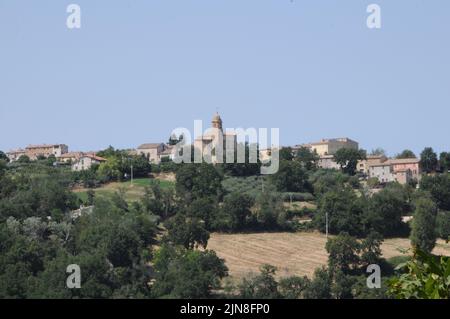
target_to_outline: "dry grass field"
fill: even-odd
[[[224,259],[229,269],[230,275],[234,279],[241,279],[250,274],[255,274],[259,272],[260,265],[265,264],[270,264],[278,268],[277,276],[282,277],[293,275],[304,275],[311,276],[316,268],[326,264],[328,257],[325,248],[326,239],[324,234],[314,233],[298,232],[300,233],[265,233],[243,234],[221,234],[215,233],[211,235],[207,248],[216,251],[219,257]],[[403,255],[398,249],[408,249],[410,244],[408,239],[399,238],[397,239],[389,239],[384,242],[382,247],[383,257],[388,258]],[[441,240],[439,240],[434,252],[440,254],[450,255],[450,245]]]

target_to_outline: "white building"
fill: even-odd
[[[81,156],[72,163],[71,169],[74,171],[80,171],[90,169],[92,165],[97,164],[99,164],[106,161],[106,159],[95,155],[89,154],[84,154]]]

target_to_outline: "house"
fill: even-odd
[[[90,154],[91,153],[75,152],[68,152],[58,157],[58,161],[62,163],[72,163],[79,159],[81,157],[86,154]]]
[[[106,161],[106,159],[92,154],[83,154],[77,159],[72,163],[71,169],[74,171],[80,171],[89,169],[95,164],[99,164]]]
[[[298,149],[303,146],[309,148],[313,152],[315,151],[319,156],[334,155],[339,149],[346,148],[359,150],[359,143],[348,138],[345,137],[343,138],[322,139],[322,141],[305,144],[295,146],[294,149]]]
[[[395,178],[393,170],[391,165],[388,160],[384,162],[379,163],[375,164],[372,164],[369,168],[369,177],[372,178],[376,178],[378,179],[380,183],[387,183],[395,181]]]
[[[393,171],[396,172],[401,172],[406,170],[410,170],[411,172],[411,177],[419,181],[421,177],[421,175],[420,160],[416,158],[407,158],[403,159],[391,159],[390,162],[393,167]]]
[[[52,155],[56,157],[57,158],[64,154],[68,152],[68,146],[64,144],[41,144],[39,145],[30,145],[25,148],[26,154],[31,160],[36,160],[39,156],[48,157]]]
[[[378,164],[380,164],[388,160],[386,156],[382,155],[368,155],[365,160],[362,160],[358,161],[357,166],[357,170],[358,172],[366,175],[369,176],[369,167]]]
[[[340,165],[336,163],[335,158],[334,160],[334,155],[321,155],[323,156],[319,156],[319,159],[317,165],[319,168],[328,169],[340,169]]]
[[[17,161],[21,156],[26,155],[26,151],[23,149],[19,149],[15,150],[12,150],[6,153],[7,156],[11,162]]]
[[[164,147],[166,147],[164,151],[161,152],[160,157],[160,161],[162,161],[165,159],[170,160],[174,160],[175,154],[175,150],[176,150],[175,146],[171,145],[167,145]]]
[[[143,155],[152,163],[156,163],[156,164],[160,163],[160,156],[162,152],[166,149],[166,145],[163,143],[147,143],[140,145],[137,149],[137,155]]]
[[[369,177],[376,177],[382,183],[393,182],[395,181],[401,184],[406,184],[415,179],[415,180],[419,181],[421,177],[420,160],[415,158],[408,159],[390,159],[378,164],[371,164],[369,167]]]

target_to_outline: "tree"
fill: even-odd
[[[397,160],[398,159],[401,159],[416,158],[416,156],[413,151],[407,149],[405,150],[404,150],[400,153],[396,155]]]
[[[261,274],[250,279],[244,278],[243,282],[239,286],[239,294],[241,298],[248,299],[274,299],[282,297],[278,291],[278,284],[274,278],[276,271],[276,267],[267,264],[261,266],[260,270]]]
[[[436,171],[437,169],[438,162],[437,155],[433,150],[431,147],[427,147],[421,152],[420,159],[420,163],[422,170],[428,173]]]
[[[447,279],[450,272],[450,257],[444,256],[435,256],[417,249],[412,259],[404,264],[399,265],[398,270],[404,271],[389,281],[389,294],[394,297],[400,299],[450,299],[450,281]]]
[[[285,228],[286,214],[281,197],[275,193],[263,193],[257,197],[255,205],[256,217],[257,226],[261,229],[267,230]]]
[[[447,241],[447,242],[450,241],[450,212],[439,212],[437,216],[436,222],[437,228],[437,235],[441,238]]]
[[[333,296],[331,295],[332,279],[330,274],[326,268],[317,268],[314,273],[313,279],[310,284],[306,289],[304,293],[304,299],[329,299]]]
[[[124,158],[122,162],[122,165],[120,169],[123,176],[125,174],[130,175],[131,173],[131,166],[133,169],[133,176],[137,178],[142,177],[148,177],[151,171],[151,166],[148,160],[143,153],[142,155],[132,156],[128,156],[128,158]]]
[[[243,147],[245,151],[244,162],[242,163],[238,162],[237,153],[237,149],[234,150],[233,161],[232,163],[227,163],[223,164],[224,172],[232,176],[241,176],[239,177],[248,176],[259,175],[261,166],[261,162],[259,160],[259,147],[257,144],[253,144],[245,143],[245,145],[240,144],[238,147]],[[250,163],[250,152],[251,150],[255,152],[256,158],[256,163]],[[226,152],[224,150],[224,156],[226,156]]]
[[[427,191],[430,193],[433,199],[440,209],[445,210],[450,210],[450,174],[439,174],[441,175],[429,176],[423,176],[420,182],[420,189]]]
[[[447,173],[450,171],[450,152],[442,152],[440,155],[439,164],[441,171]]]
[[[337,234],[341,232],[346,232],[352,235],[359,235],[363,233],[362,219],[364,211],[364,198],[358,198],[353,190],[347,187],[334,189],[329,191],[320,197],[318,205],[318,212],[313,216],[313,221],[316,226],[321,232],[325,232],[326,218],[328,213],[328,218],[329,232],[332,234]]]
[[[18,158],[17,162],[20,163],[29,163],[31,162],[30,158],[26,155],[22,155]]]
[[[294,157],[293,152],[291,147],[282,147],[279,151],[279,157],[280,161],[282,160],[287,161],[291,161]]]
[[[366,229],[375,231],[386,236],[390,236],[399,234],[402,231],[403,227],[402,217],[409,211],[409,205],[407,205],[407,199],[403,193],[394,188],[386,188],[371,197],[368,201],[367,211],[363,218]]]
[[[378,264],[380,261],[382,253],[381,250],[381,245],[383,241],[383,238],[381,234],[374,232],[370,232],[368,236],[362,241],[360,246],[361,252],[360,261],[363,265],[367,266],[371,264]]]
[[[213,228],[220,231],[237,231],[245,229],[251,223],[250,218],[252,214],[251,209],[255,201],[248,195],[234,192],[225,197],[223,205],[220,209],[219,214],[214,217],[213,224]]]
[[[360,261],[359,256],[360,248],[361,250],[360,244],[355,237],[353,237],[346,233],[342,233],[334,238],[329,238],[326,244],[326,249],[329,255],[328,260],[328,267],[331,272],[334,273],[341,271],[345,274],[349,274],[352,269],[356,269],[358,266]]]
[[[283,297],[287,299],[299,299],[304,297],[304,293],[310,284],[310,281],[307,276],[300,277],[298,276],[291,276],[280,279],[278,286],[278,290]]]
[[[431,252],[435,246],[437,234],[436,233],[436,222],[437,208],[434,202],[430,199],[426,197],[423,197],[416,200],[414,216],[412,222],[412,229],[410,238],[412,246],[416,249],[419,249],[426,252]]]
[[[355,175],[358,161],[366,159],[366,152],[363,150],[358,150],[347,148],[341,148],[336,152],[334,156],[336,163],[340,165],[342,171],[350,175]]]
[[[319,157],[315,151],[312,151],[308,148],[303,146],[299,148],[295,157],[295,160],[300,162],[301,163],[303,168],[307,170],[312,170],[317,168],[317,164],[319,160]]]
[[[386,156],[386,152],[383,148],[377,147],[379,148],[373,149],[370,153],[370,155],[375,156]]]
[[[308,192],[312,191],[312,187],[310,185],[308,181],[308,176],[306,172],[302,167],[301,163],[294,161],[281,161],[278,172],[275,174],[271,175],[271,181],[276,187],[278,191],[285,192]]]
[[[223,193],[222,183],[223,176],[218,172],[214,166],[210,164],[203,163],[201,164],[184,164],[179,167],[176,174],[176,188],[177,194],[183,198],[188,203],[192,202],[195,199],[210,196],[221,197]]]
[[[181,245],[187,249],[191,249],[195,248],[199,246],[206,248],[209,237],[209,233],[204,226],[204,222],[197,218],[185,217],[183,214],[179,213],[167,221],[165,225],[168,230],[168,239],[176,245]]]
[[[7,163],[10,161],[7,155],[2,151],[0,151],[0,161],[2,160]]]
[[[89,189],[87,192],[87,205],[92,205],[94,204],[95,196],[95,191],[93,189]]]
[[[223,277],[227,276],[228,270],[222,259],[218,258],[214,251],[207,250],[205,251],[180,249],[164,244],[155,254],[153,261],[156,274],[154,284],[152,288],[153,296],[157,298],[182,298],[186,299],[205,298],[211,297],[212,290],[220,288],[220,282]]]

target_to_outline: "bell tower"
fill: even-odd
[[[218,115],[217,111],[213,117],[211,124],[213,129],[214,128],[222,130],[222,121],[219,114]]]

